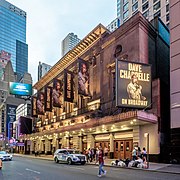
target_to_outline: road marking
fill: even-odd
[[[74,169],[80,170],[84,170],[86,169],[75,167],[65,166],[63,167]]]
[[[23,174],[18,172],[17,174],[22,176]]]
[[[119,169],[113,169],[111,170],[118,171],[119,171]]]
[[[26,168],[25,170],[30,171],[35,173],[40,174],[40,172],[36,171]]]

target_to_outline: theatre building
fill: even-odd
[[[32,97],[32,114],[34,121],[34,128],[35,132],[29,135],[22,135],[19,141],[24,141],[26,152],[33,153],[38,150],[42,153],[49,154],[53,153],[58,148],[74,148],[79,150],[83,153],[85,149],[99,147],[97,146],[107,147],[109,151],[108,158],[131,158],[133,147],[145,147],[150,155],[150,161],[159,161],[161,152],[166,143],[166,135],[168,131],[169,119],[169,45],[160,30],[164,28],[165,32],[169,33],[165,26],[158,19],[154,20],[153,25],[146,20],[139,12],[115,31],[111,33],[101,24],[96,27],[69,52],[56,63],[45,76],[42,77],[34,86],[38,93]]]

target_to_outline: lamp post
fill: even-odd
[[[147,144],[146,143],[147,149],[147,168],[149,168],[149,133],[144,133],[144,137],[146,137],[146,142]]]

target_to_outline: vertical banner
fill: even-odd
[[[72,103],[74,99],[74,95],[73,84],[73,73],[67,70],[64,70],[64,101],[70,102]]]
[[[81,59],[78,59],[78,67],[79,65],[78,70],[78,94],[85,96],[90,96],[89,89],[89,63]]]
[[[16,112],[17,106],[13,105],[12,105],[7,104],[6,109],[6,119],[7,117],[6,122],[6,137],[9,137],[9,135],[13,134],[11,133],[12,129],[12,125],[15,120],[16,122]]]
[[[33,96],[32,95],[31,102],[31,107],[32,105],[31,110],[32,112],[31,113],[32,115],[30,116],[34,117],[38,117],[37,112],[37,97]]]
[[[144,64],[135,62],[131,62],[116,60],[116,106],[124,107],[137,108],[151,108],[152,101],[151,96],[151,88],[152,90],[151,83],[151,66],[147,64]]]
[[[45,111],[45,105],[44,107],[45,102],[44,93],[42,92],[38,92],[37,101],[37,114],[42,115],[44,115]]]
[[[62,81],[58,79],[54,79],[53,82],[53,89],[52,94],[53,106],[56,107],[62,108],[62,101],[63,87]]]
[[[52,87],[49,87],[49,86],[45,88],[45,111],[50,111],[51,113],[52,109]]]

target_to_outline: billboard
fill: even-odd
[[[19,118],[19,135],[26,134],[31,134],[32,132],[32,119],[30,118],[25,117],[21,116]]]
[[[116,106],[122,107],[137,108],[143,109],[144,108],[150,108],[152,103],[151,94],[151,66],[146,64],[143,64],[135,62],[131,62],[116,60]]]
[[[78,59],[78,67],[79,65],[78,70],[78,94],[85,96],[90,96],[89,89],[89,63],[81,59]]]
[[[56,107],[62,108],[62,104],[63,92],[63,84],[61,80],[57,79],[53,79],[53,87],[52,96],[53,106]]]
[[[37,114],[42,115],[44,115],[45,111],[45,105],[44,107],[45,102],[44,93],[42,92],[38,92],[37,99],[37,104],[36,102],[37,106]]]
[[[74,84],[73,81],[73,73],[67,70],[65,70],[64,73],[64,101],[71,102],[73,102],[74,98],[74,94],[73,85]]]
[[[7,104],[6,109],[7,107],[6,116],[7,117],[6,124],[6,137],[11,137],[12,135],[12,125],[15,120],[16,122],[16,112],[17,106],[13,105],[11,105]]]
[[[32,113],[32,117],[38,117],[37,112],[37,97],[33,96],[32,95],[31,102],[31,107],[32,105],[31,109]]]
[[[51,113],[52,109],[52,87],[49,86],[45,88],[45,111],[50,111]]]
[[[28,96],[32,95],[32,86],[31,84],[27,84],[12,82],[10,82],[9,87],[10,94],[15,95]]]

